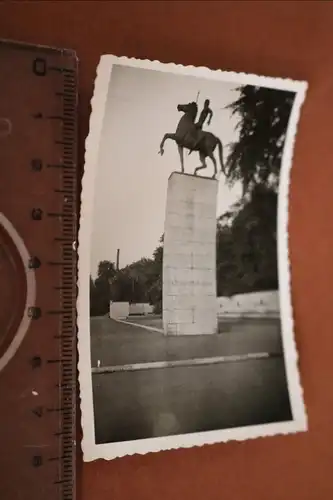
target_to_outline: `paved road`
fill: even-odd
[[[215,335],[191,336],[165,336],[157,332],[147,331],[141,328],[116,322],[106,317],[91,319],[91,340],[92,366],[96,368],[98,360],[101,366],[105,366],[147,362],[189,359],[201,357],[206,357],[263,352],[282,353],[280,330],[280,324],[278,320],[244,320],[237,322],[224,323],[223,328],[226,333]]]
[[[144,371],[92,375],[95,413],[95,429],[97,443],[111,442],[235,427],[287,420],[291,419],[283,356],[266,360],[253,360],[213,365],[159,369]],[[257,320],[233,322],[222,325],[225,333],[209,336],[164,337],[161,333],[148,331],[132,325],[122,324],[104,317],[91,319],[92,366],[97,366],[97,360],[104,366],[172,360],[177,360],[260,352],[281,353],[280,323],[275,320]]]
[[[173,368],[134,372],[93,375],[93,390],[94,398],[96,443],[103,443],[147,438],[152,437],[221,429],[289,420],[291,417],[282,357],[265,360],[255,360],[215,365],[181,368]]]

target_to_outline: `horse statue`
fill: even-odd
[[[176,142],[180,156],[181,170],[183,174],[185,172],[184,165],[184,148],[198,152],[202,164],[195,169],[194,176],[201,170],[207,168],[206,159],[209,156],[214,166],[214,174],[211,178],[215,179],[217,174],[217,163],[214,154],[216,146],[218,146],[219,159],[221,167],[221,171],[225,173],[223,161],[223,150],[221,140],[210,132],[204,131],[196,126],[195,121],[197,115],[198,107],[195,101],[187,104],[178,104],[177,110],[184,113],[179,122],[175,133],[166,133],[161,141],[160,146],[159,154],[164,155],[164,145],[166,140],[170,139]]]

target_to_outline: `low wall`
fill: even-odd
[[[124,319],[128,317],[129,313],[129,303],[127,302],[110,302],[109,314],[111,319]]]
[[[267,292],[257,292],[245,294],[238,294],[231,297],[217,297],[218,307],[218,318],[263,317],[279,317],[280,313],[279,302],[279,296],[278,291],[271,291]],[[130,304],[127,302],[110,302],[110,318],[117,319],[125,319],[130,315],[147,315],[153,313],[153,306],[147,303],[137,304]]]
[[[148,303],[137,303],[135,304],[130,304],[129,307],[129,315],[145,315],[152,314],[153,312],[153,306]]]
[[[280,313],[279,300],[279,296],[278,291],[270,291],[266,292],[256,292],[244,294],[238,294],[231,297],[218,297],[218,316],[221,318],[258,317],[279,317]]]

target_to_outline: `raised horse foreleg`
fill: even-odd
[[[194,170],[194,175],[197,175],[198,172],[203,169],[207,168],[206,160],[205,155],[201,152],[200,151],[199,155],[201,163],[201,165]]]
[[[166,133],[163,138],[160,144],[159,154],[163,155],[164,153],[164,144],[167,139],[171,139],[175,141],[176,141],[176,134],[174,133]]]

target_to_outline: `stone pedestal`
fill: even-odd
[[[174,173],[169,177],[168,185],[164,237],[163,270],[163,322],[165,335],[197,335],[217,333],[216,261],[216,215],[218,182],[214,179],[184,174]]]

